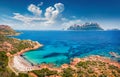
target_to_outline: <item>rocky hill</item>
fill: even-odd
[[[98,25],[100,24],[94,23],[86,23],[81,25],[75,24],[73,25],[66,29],[69,30],[104,30]]]
[[[15,31],[10,27],[7,25],[0,25],[0,35],[10,35],[8,36],[13,35],[18,35],[19,33]]]
[[[30,40],[22,40],[14,38],[11,38],[7,36],[12,36],[18,34],[20,34],[15,31],[10,27],[6,25],[0,25],[0,77],[31,77],[27,75],[29,74],[20,73],[19,76],[16,76],[14,72],[10,69],[10,67],[9,63],[12,57],[17,53],[26,49],[32,49],[38,45],[38,43]]]

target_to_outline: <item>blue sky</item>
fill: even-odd
[[[12,28],[22,30],[60,30],[68,27],[74,24],[82,24],[86,22],[96,22],[101,25],[104,29],[119,28],[120,30],[120,21],[119,23],[120,17],[120,0],[0,0],[0,24],[6,24],[11,26]]]

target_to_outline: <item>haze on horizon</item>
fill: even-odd
[[[120,29],[120,21],[119,23],[120,17],[120,0],[71,0],[67,1],[63,0],[55,0],[57,1],[49,0],[10,0],[0,0],[0,24],[10,25],[13,28],[17,30],[61,30],[70,26],[74,24],[82,24],[86,22],[95,22],[99,24],[102,28],[107,29],[117,28]]]

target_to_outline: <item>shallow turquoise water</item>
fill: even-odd
[[[120,31],[21,31],[24,33],[19,36],[16,36],[16,38],[25,39],[29,39],[40,42],[40,43],[44,44],[44,46],[36,50],[27,52],[24,53],[23,56],[25,58],[34,64],[49,63],[53,63],[58,66],[64,63],[69,63],[71,59],[71,58],[78,57],[84,57],[92,55],[98,55],[102,56],[111,57],[109,53],[111,51],[112,51],[116,52],[120,54]]]

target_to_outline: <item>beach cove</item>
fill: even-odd
[[[22,31],[25,33],[21,35],[16,37],[16,38],[25,39],[30,39],[34,41],[37,41],[44,45],[40,48],[38,48],[38,49],[23,53],[23,55],[22,56],[31,62],[36,65],[39,64],[37,65],[44,63],[48,64],[51,63],[56,65],[59,66],[62,64],[67,63],[69,64],[70,63],[70,59],[75,57],[82,58],[92,55],[98,55],[110,58],[112,58],[112,56],[108,53],[112,51],[119,54],[119,44],[120,44],[119,40],[120,36],[118,35],[119,33],[119,31],[85,31]],[[39,35],[34,35],[37,33]],[[55,36],[57,37],[54,37]]]
[[[17,69],[17,73],[27,73],[29,71],[39,70],[46,69],[46,68],[52,71],[58,71],[56,72],[60,73],[64,70],[62,69],[67,69],[69,67],[75,70],[77,70],[79,69],[75,66],[82,62],[85,63],[83,62],[88,62],[92,63],[93,62],[97,63],[98,61],[98,64],[102,62],[102,64],[106,64],[103,66],[107,66],[108,67],[113,65],[114,66],[120,68],[120,64],[117,62],[117,58],[115,61],[111,60],[112,58],[110,56],[114,57],[113,56],[113,55],[118,53],[114,52],[107,52],[107,54],[103,53],[102,54],[100,53],[97,54],[93,53],[88,55],[80,56],[78,54],[83,54],[83,51],[82,53],[79,51],[77,50],[80,50],[80,48],[78,48],[76,43],[75,42],[73,43],[74,42],[69,42],[71,46],[72,43],[76,48],[71,48],[71,47],[69,48],[71,49],[67,48],[69,46],[65,41],[64,39],[64,42],[62,41],[55,42],[58,44],[53,44],[53,46],[50,46],[51,48],[48,47],[49,45],[52,45],[47,41],[48,46],[44,46],[47,44],[43,45],[38,42],[34,42],[37,44],[32,48],[28,48],[24,49],[19,52],[15,54],[14,55],[13,61],[13,65],[11,65],[16,71]],[[44,59],[44,63],[43,61],[40,63],[36,63],[33,61],[32,60],[34,59],[30,59],[25,56],[27,52],[28,53],[31,55],[33,55],[33,58],[36,56],[32,53],[37,53],[39,56],[39,57],[43,57],[42,59]],[[62,60],[62,63],[61,62],[58,66],[57,64],[59,64],[55,62],[56,59],[60,62],[61,60],[59,60],[64,58],[68,60],[66,61]],[[44,50],[45,48],[43,47],[45,47],[48,49],[46,53]],[[55,51],[56,49],[56,52],[52,53],[53,49]],[[87,44],[83,43],[83,47]],[[44,56],[40,55],[42,56],[39,55],[41,54],[45,55]],[[68,54],[67,49],[69,50],[69,52]],[[77,52],[76,54],[75,50],[79,52]],[[30,74],[35,74],[31,72]],[[61,50],[63,49],[65,48],[65,50]],[[42,53],[40,53],[41,51],[42,49]],[[53,58],[51,59],[51,56]],[[54,60],[52,60],[54,58],[55,58]],[[89,44],[92,45],[94,44]],[[66,52],[63,51],[65,51],[66,49]],[[89,52],[91,51],[86,51]],[[38,59],[41,60],[40,58]],[[18,35],[17,37],[19,37]],[[47,53],[47,56],[46,54]],[[66,55],[67,54],[69,55]],[[107,55],[109,56],[106,56]],[[99,72],[98,73],[99,75]]]

